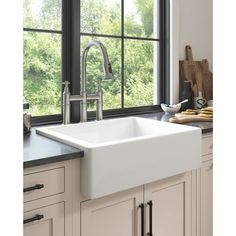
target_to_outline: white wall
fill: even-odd
[[[171,60],[171,69],[172,67],[171,76],[171,101],[175,103],[178,99],[178,80],[179,76],[178,61],[185,59],[185,45],[191,45],[192,47],[194,60],[201,60],[206,58],[209,62],[209,66],[211,71],[213,70],[213,0],[171,0],[171,11],[172,17],[171,21],[172,25],[171,52],[172,59]]]
[[[213,37],[213,0],[179,0],[179,57],[182,61],[185,57],[184,50],[185,45],[190,44],[192,47],[193,52],[194,60],[208,59],[210,68],[212,71],[213,55],[212,57],[213,51],[213,41],[212,43]]]

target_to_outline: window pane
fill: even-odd
[[[159,93],[157,95],[157,83],[159,80],[159,67],[158,48],[157,42],[137,40],[125,40],[125,46],[124,50],[125,56],[124,61],[125,67],[124,71],[125,77],[124,102],[125,107],[147,106],[152,105],[156,105],[158,101]]]
[[[86,36],[81,36],[81,56],[83,50],[89,41],[95,39],[103,43],[107,50],[110,62],[112,66],[114,77],[112,80],[103,80],[103,60],[100,51],[95,47],[91,48],[88,55],[87,66],[87,91],[92,94],[96,92],[96,88],[100,82],[103,90],[103,108],[108,109],[121,108],[121,43],[119,39],[107,38],[90,37]],[[94,110],[95,108],[94,103],[90,103],[87,110]]]
[[[24,75],[24,100],[30,102],[31,112],[33,116],[37,116],[55,114],[61,114],[61,35],[55,34],[38,33],[28,32],[24,32],[24,59],[23,63]]]
[[[159,10],[159,0],[131,0],[127,1],[124,1],[124,28],[125,36],[142,37],[155,38],[159,38],[159,15],[157,11],[158,8]]]
[[[81,32],[88,33],[106,34],[113,35],[120,35],[121,33],[121,0],[81,0]]]
[[[61,30],[61,20],[62,4],[62,0],[24,0],[24,28],[49,29],[47,30]]]

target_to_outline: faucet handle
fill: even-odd
[[[69,86],[70,82],[69,81],[65,81],[61,83],[66,86],[64,86],[64,91],[65,93],[69,93]]]
[[[63,85],[67,86],[71,83],[70,82],[66,80],[67,81],[62,82]]]

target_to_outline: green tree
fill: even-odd
[[[33,115],[60,114],[61,87],[60,83],[61,79],[61,67],[60,44],[60,38],[56,35],[52,35],[32,33],[24,33],[24,59],[23,63],[24,71],[24,99],[30,102],[32,109]]]
[[[24,77],[24,100],[29,101],[31,109],[32,115],[36,116],[40,115],[57,114],[61,112],[61,58],[61,35],[53,34],[30,32],[24,32],[24,59],[23,63]],[[55,29],[60,28],[61,0],[46,0],[42,1],[41,8],[37,9],[33,15],[32,10],[32,1],[28,0],[24,0],[24,27],[32,28]]]
[[[136,5],[138,10],[139,15],[140,13],[142,23],[145,33],[146,36],[148,37],[152,36],[153,32],[153,0],[135,0]]]

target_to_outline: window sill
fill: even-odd
[[[103,111],[103,117],[104,119],[113,118],[117,118],[131,116],[146,114],[153,113],[163,112],[159,104],[154,106],[139,107],[131,108],[119,109],[115,109],[107,110]],[[54,124],[61,124],[63,120],[62,115],[50,115],[48,116],[44,116],[32,117],[32,127],[37,126],[47,125]],[[91,111],[89,112],[88,113],[88,121],[95,120],[96,118],[96,113],[95,111]],[[71,124],[72,123],[77,123],[72,120]]]

